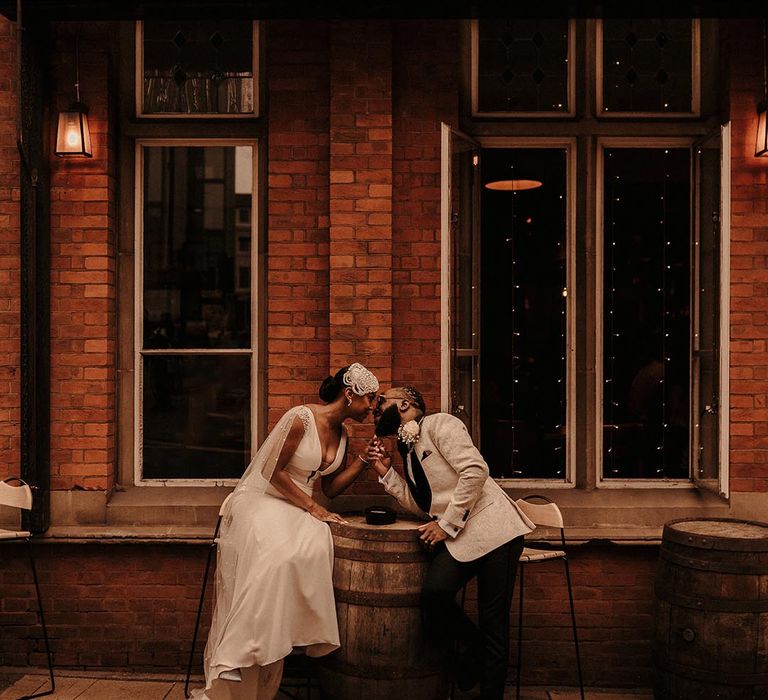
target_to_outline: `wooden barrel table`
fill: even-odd
[[[426,573],[428,560],[419,543],[416,528],[423,522],[401,516],[391,525],[367,525],[363,516],[345,516],[349,524],[331,524],[335,558],[333,581],[340,632],[341,649],[318,660],[318,678],[322,696],[327,700],[432,700],[446,697],[446,688],[439,669],[439,656],[435,648],[425,640],[421,626],[420,593]]]
[[[668,522],[664,528],[655,588],[656,597],[655,612],[654,656],[656,668],[654,691],[656,700],[748,700],[768,698],[768,524],[746,520],[690,518]]]

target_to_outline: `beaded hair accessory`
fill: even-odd
[[[355,394],[362,396],[371,393],[377,392],[379,388],[379,382],[375,375],[362,365],[358,363],[352,363],[343,376],[343,382],[345,386],[350,387]]]

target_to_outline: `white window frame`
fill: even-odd
[[[595,37],[594,41],[595,51],[594,77],[595,81],[595,115],[600,119],[610,120],[616,118],[646,119],[650,118],[681,119],[701,116],[701,58],[700,54],[701,40],[701,28],[699,19],[693,17],[692,21],[691,70],[691,88],[692,94],[691,111],[679,112],[604,111],[603,90],[603,21],[599,19],[595,21]]]
[[[253,112],[243,113],[186,113],[178,112],[144,113],[143,108],[144,79],[143,34],[143,21],[139,20],[136,22],[135,35],[135,114],[137,118],[154,120],[185,119],[207,120],[212,119],[218,120],[223,119],[254,119],[260,117],[259,90],[259,21],[252,21],[252,54]]]
[[[576,20],[572,18],[568,20],[568,40],[567,59],[568,63],[567,78],[567,89],[568,111],[482,111],[478,110],[479,95],[478,76],[479,60],[479,19],[471,20],[470,26],[471,46],[470,53],[471,112],[473,117],[540,118],[556,119],[573,117],[576,113],[575,103],[576,99]]]
[[[606,479],[603,475],[603,453],[604,417],[603,394],[604,373],[603,368],[604,315],[603,311],[604,285],[604,195],[605,150],[612,148],[635,148],[639,149],[684,148],[690,151],[696,139],[692,137],[604,137],[597,140],[596,176],[595,191],[596,196],[595,209],[595,244],[596,266],[595,293],[595,426],[595,477],[597,489],[654,488],[697,489],[693,477],[691,456],[689,450],[689,475],[687,479]],[[697,394],[698,380],[690,367],[689,400]],[[695,284],[696,267],[691,264],[691,286]],[[689,445],[691,445],[693,425],[689,425]],[[691,180],[689,197],[693,198],[693,181]],[[690,221],[689,236],[696,223]]]
[[[180,356],[221,355],[250,355],[251,384],[250,405],[250,454],[252,459],[258,445],[258,430],[261,406],[258,400],[259,350],[258,316],[260,271],[258,267],[258,255],[260,232],[258,228],[258,194],[259,190],[258,169],[258,141],[254,139],[194,139],[142,138],[135,141],[135,195],[134,348],[134,485],[143,487],[192,486],[199,487],[222,486],[235,486],[238,480],[233,478],[219,479],[144,479],[142,471],[143,436],[142,429],[143,403],[143,356],[148,355],[176,355]],[[252,148],[252,178],[251,241],[250,261],[251,265],[251,348],[219,349],[210,350],[202,349],[143,350],[143,302],[144,238],[143,233],[144,211],[144,149],[150,147],[232,147],[247,146]]]

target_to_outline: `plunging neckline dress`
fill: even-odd
[[[218,545],[215,609],[204,657],[206,690],[202,698],[261,698],[256,688],[248,688],[248,681],[259,675],[256,671],[283,659],[296,647],[304,647],[308,656],[321,656],[338,648],[340,644],[332,581],[333,543],[329,526],[289,501],[271,485],[262,494],[234,493],[229,517],[223,520]],[[311,496],[316,480],[339,469],[346,451],[347,435],[344,425],[335,459],[325,467],[318,429],[313,411],[304,405],[292,409],[304,424],[304,434],[284,470],[301,490]],[[217,679],[220,673],[230,669],[243,669],[243,683]]]

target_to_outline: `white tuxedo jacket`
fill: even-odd
[[[394,496],[403,507],[416,514],[444,520],[448,527],[449,536],[446,545],[451,555],[458,561],[472,561],[516,537],[532,531],[535,526],[489,475],[489,467],[473,443],[463,422],[450,414],[438,413],[425,416],[422,420],[420,434],[408,458],[415,452],[431,489],[431,504],[429,513],[424,513],[414,500],[405,480],[392,468],[379,480],[390,495]]]

